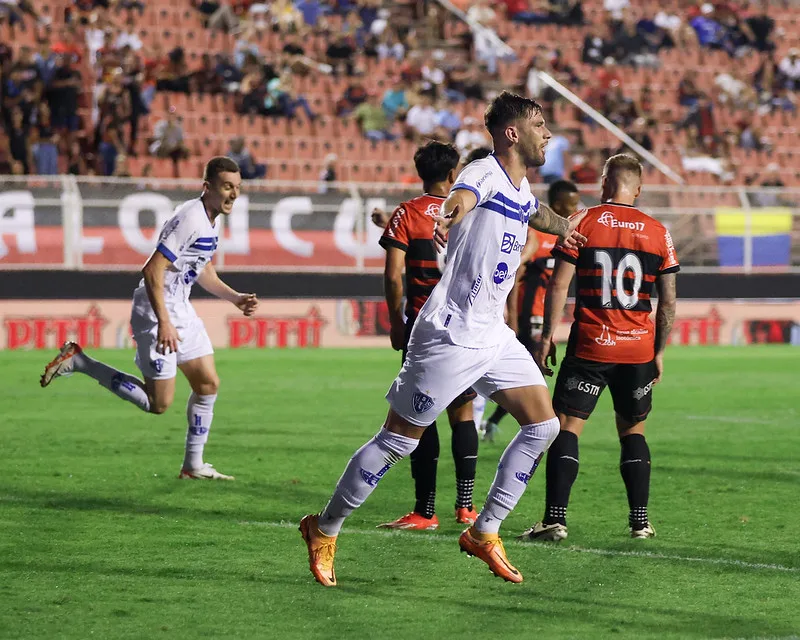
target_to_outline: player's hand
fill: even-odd
[[[552,376],[554,372],[551,366],[557,365],[556,350],[556,344],[551,340],[539,339],[534,342],[533,347],[533,357],[535,362],[546,376]]]
[[[241,310],[245,316],[249,316],[253,315],[259,304],[256,294],[249,293],[247,294],[238,294],[237,298],[234,301],[235,306]]]
[[[405,332],[406,328],[404,322],[392,322],[390,332],[390,339],[391,345],[394,350],[399,351],[403,349],[405,340]]]
[[[446,247],[449,230],[452,227],[459,212],[459,205],[456,205],[452,212],[446,216],[439,215],[434,218],[435,222],[434,233],[434,240],[438,250],[440,251]]]
[[[178,348],[178,342],[182,340],[179,335],[177,329],[170,321],[159,323],[158,327],[156,351],[160,354],[165,355],[171,353],[176,353]]]
[[[585,218],[588,212],[586,209],[569,218],[569,225],[567,233],[561,243],[566,249],[576,250],[585,245],[587,238],[576,231],[576,228],[581,221]]]
[[[377,207],[372,210],[371,215],[371,221],[377,226],[384,229],[388,223],[389,219],[389,215],[382,209]]]
[[[664,368],[663,353],[655,354],[654,361],[656,368],[656,377],[653,381],[653,385],[658,384],[662,379]]]

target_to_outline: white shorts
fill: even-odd
[[[492,347],[473,349],[456,345],[449,341],[446,331],[426,332],[413,330],[406,359],[400,372],[388,391],[386,397],[392,409],[403,418],[416,426],[426,426],[432,423],[458,395],[470,386],[481,395],[488,397],[500,390],[527,386],[546,385],[543,375],[524,346],[519,342],[511,329],[505,326],[501,329],[504,334],[499,344]]]
[[[215,353],[203,323],[189,303],[169,307],[170,318],[175,326],[181,339],[178,343],[178,352],[163,354],[157,352],[157,340],[158,324],[150,305],[135,297],[131,317],[131,326],[136,344],[135,362],[145,378],[156,380],[172,379],[176,376],[177,366],[194,359]]]

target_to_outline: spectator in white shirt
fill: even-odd
[[[120,49],[128,45],[132,51],[138,51],[143,47],[142,43],[136,31],[135,22],[131,17],[127,20],[125,30],[120,32],[114,45],[116,49]]]
[[[787,89],[794,90],[800,89],[800,59],[798,49],[792,48],[788,51],[788,55],[778,65],[779,71],[787,78]]]
[[[410,129],[415,138],[427,137],[432,135],[437,125],[437,110],[435,109],[429,96],[422,94],[420,103],[410,108],[406,117],[406,124]]]
[[[454,143],[461,156],[464,156],[474,149],[480,147],[491,146],[491,141],[485,129],[476,118],[469,116],[463,119],[463,127],[456,135]]]

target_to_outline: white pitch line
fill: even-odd
[[[654,560],[675,561],[714,565],[730,566],[751,570],[769,570],[790,573],[800,573],[800,567],[794,567],[777,564],[763,563],[755,563],[734,559],[681,556],[643,551],[633,551],[615,550],[556,545],[534,544],[519,542],[512,539],[506,542],[514,542],[519,545],[551,551],[582,553],[602,556],[621,557],[634,557]],[[456,543],[456,536],[427,532],[414,532],[399,530],[383,530],[379,529],[371,530],[345,528],[342,532],[346,535],[367,535],[385,537],[400,537],[413,538],[418,542],[426,541]],[[275,522],[264,522],[240,521],[239,525],[272,528],[296,529],[299,524],[285,521]]]

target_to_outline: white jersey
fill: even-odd
[[[524,177],[518,190],[514,185],[505,170],[494,155],[472,162],[462,171],[452,189],[466,189],[474,193],[478,200],[476,208],[449,230],[447,262],[441,279],[420,311],[416,324],[422,330],[446,330],[452,342],[462,347],[481,348],[497,345],[503,338],[504,312],[506,300],[514,284],[516,272],[520,265],[520,255],[526,241],[529,217],[538,213],[538,201],[531,193],[528,180]]]
[[[211,224],[201,199],[197,198],[188,201],[177,207],[174,214],[164,225],[159,234],[156,250],[166,257],[171,263],[165,272],[164,279],[165,302],[170,313],[177,307],[186,306],[193,285],[207,264],[211,261],[218,244],[218,235],[216,227]],[[134,301],[149,306],[143,279],[134,293]]]

